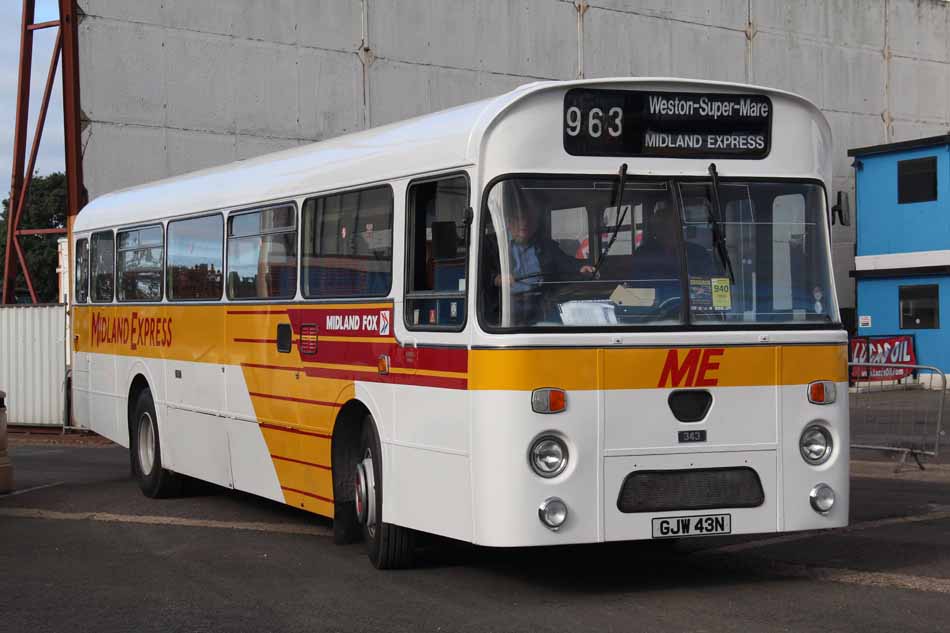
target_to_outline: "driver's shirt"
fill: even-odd
[[[513,282],[510,289],[514,293],[522,293],[536,288],[541,282],[541,268],[537,252],[538,248],[536,244],[530,243],[521,243],[511,240],[510,245],[512,264],[512,277],[520,281]]]

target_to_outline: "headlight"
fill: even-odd
[[[833,441],[830,433],[825,427],[818,425],[810,425],[803,432],[800,438],[800,451],[803,458],[806,462],[812,465],[820,465],[827,461],[831,455],[833,450]]]
[[[529,454],[529,461],[532,468],[537,475],[546,478],[552,478],[562,473],[568,464],[568,449],[564,442],[558,437],[551,435],[545,435],[535,440],[531,447]]]

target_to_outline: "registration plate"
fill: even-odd
[[[652,523],[653,538],[671,538],[731,534],[731,514],[714,514],[711,515],[653,518]]]

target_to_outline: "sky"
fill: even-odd
[[[12,152],[16,107],[22,3],[18,0],[0,0],[0,193],[0,197],[7,197],[12,167]],[[64,170],[63,122],[61,90],[61,69],[58,68],[35,171],[44,174]],[[27,162],[49,66],[51,51],[55,40],[56,28],[34,31],[33,74],[31,89],[30,122],[27,137]],[[35,22],[40,22],[58,19],[57,0],[36,0]]]

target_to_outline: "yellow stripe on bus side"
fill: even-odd
[[[805,384],[814,380],[847,380],[847,348],[843,345],[803,345],[799,346],[766,346],[675,348],[472,350],[469,357],[469,388],[475,390],[531,390],[544,387],[556,387],[568,390],[673,388],[726,386],[758,386],[784,384]]]

